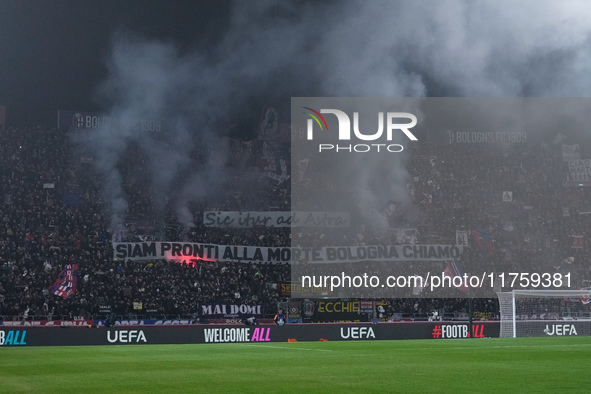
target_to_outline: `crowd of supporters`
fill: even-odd
[[[197,312],[200,304],[210,302],[264,303],[270,312],[285,298],[272,284],[290,281],[290,265],[286,264],[199,261],[195,264],[182,264],[177,261],[115,261],[110,252],[114,234],[109,230],[108,205],[102,190],[102,178],[93,168],[92,159],[78,155],[66,131],[40,128],[18,129],[8,128],[0,132],[0,315],[30,318],[41,316],[96,316],[104,305],[119,315],[134,313],[134,302],[141,302],[143,310],[158,315],[189,316]],[[556,146],[538,143],[516,145],[416,145],[408,159],[407,201],[383,202],[390,225],[395,228],[398,221],[417,230],[411,242],[429,244],[456,244],[456,231],[466,231],[470,237],[459,261],[467,271],[510,272],[572,272],[574,288],[587,286],[591,271],[588,235],[591,229],[590,188],[566,186],[564,164]],[[123,185],[128,197],[128,218],[141,217],[122,232],[126,240],[178,240],[228,245],[289,246],[293,240],[309,245],[322,236],[322,244],[338,245],[344,241],[326,229],[302,235],[311,239],[294,240],[298,235],[284,228],[222,229],[200,225],[203,210],[214,208],[230,210],[264,209],[265,204],[284,210],[289,207],[286,186],[265,178],[265,186],[220,195],[218,202],[192,206],[195,224],[187,227],[175,220],[173,211],[166,214],[170,220],[150,221],[152,200],[143,180],[141,151],[131,149],[121,173],[134,175]],[[389,298],[388,313],[426,314],[436,311],[443,313],[466,312],[467,304],[464,298],[434,299],[428,298]],[[79,266],[76,296],[65,300],[48,291],[68,263]],[[357,227],[352,227],[346,244],[402,244],[410,241],[393,230],[381,235],[365,234]],[[475,300],[475,311],[496,313],[499,306],[493,298]],[[475,229],[490,238],[490,243],[478,245],[473,238]],[[410,208],[421,213],[411,220],[406,216]],[[502,198],[505,191],[511,191],[511,198]]]

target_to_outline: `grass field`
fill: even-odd
[[[32,392],[43,393],[176,392],[423,392],[489,392],[494,393],[517,392],[591,392],[591,337],[571,337],[567,338],[550,338],[337,342],[246,344],[170,345],[73,347],[0,348],[0,393]]]

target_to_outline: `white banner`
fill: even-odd
[[[417,238],[419,234],[418,230],[415,228],[408,228],[406,229],[400,228],[391,230],[395,233],[397,243],[401,243],[416,244],[417,242]]]
[[[564,145],[563,143],[562,148],[562,160],[564,161],[579,160],[580,158],[580,148],[579,144],[569,145]]]
[[[203,222],[205,226],[212,227],[251,228],[256,226],[269,227],[318,227],[345,228],[350,226],[350,212],[311,212],[297,211],[293,212],[285,211],[270,211],[266,212],[250,211],[245,212],[233,211],[204,211]]]
[[[582,182],[591,181],[591,160],[572,160],[568,162],[568,181]]]
[[[574,235],[572,236],[573,240],[572,248],[583,248],[584,246],[584,236],[582,235]]]
[[[459,246],[463,247],[464,246],[468,246],[468,234],[467,230],[456,230],[456,245]]]
[[[305,248],[273,247],[238,246],[176,242],[149,242],[121,243],[113,242],[113,256],[115,260],[130,260],[134,261],[163,259],[172,260],[192,260],[250,262],[268,262],[275,263],[295,261],[306,261],[316,263],[328,263],[370,261],[397,261],[401,262],[420,261],[442,261],[460,257],[463,247],[450,245],[390,245],[368,246],[348,246]]]

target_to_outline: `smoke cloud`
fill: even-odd
[[[251,97],[265,97],[273,100],[295,96],[424,97],[432,96],[589,96],[591,61],[590,47],[591,15],[586,1],[449,1],[431,2],[385,1],[359,2],[260,1],[235,3],[231,10],[229,27],[221,39],[204,51],[182,53],[173,43],[148,41],[130,34],[116,33],[109,62],[110,77],[100,88],[101,102],[110,104],[106,114],[123,121],[118,127],[106,128],[86,142],[95,151],[97,169],[105,176],[105,191],[111,204],[111,228],[121,227],[128,205],[117,165],[131,143],[138,143],[146,153],[146,163],[151,175],[150,191],[155,212],[163,212],[168,201],[174,206],[179,220],[186,225],[194,222],[187,204],[218,193],[229,178],[222,164],[227,158],[223,140],[219,135],[220,124],[241,113]],[[408,176],[404,167],[405,155],[399,155],[400,165],[375,187],[364,188],[360,198],[374,204],[402,195]],[[166,128],[159,133],[133,129],[136,119],[166,119]],[[356,176],[370,184],[380,162],[363,162]],[[194,165],[196,156],[200,157],[198,166]]]

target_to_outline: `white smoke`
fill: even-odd
[[[105,189],[111,203],[112,227],[119,226],[123,221],[127,206],[116,164],[131,141],[138,142],[147,155],[152,178],[151,191],[156,211],[164,210],[167,198],[173,198],[180,221],[188,225],[193,221],[187,204],[205,198],[223,185],[226,175],[219,163],[214,165],[211,160],[225,161],[225,152],[216,129],[218,122],[230,119],[252,97],[329,96],[392,97],[451,96],[589,96],[591,56],[590,51],[591,14],[585,1],[448,1],[425,2],[394,1],[298,2],[271,1],[236,2],[232,8],[228,32],[205,52],[182,53],[171,43],[150,41],[124,34],[116,34],[109,62],[109,77],[101,89],[101,99],[109,104],[108,116],[123,119],[123,127],[105,128],[90,141],[97,157],[96,164],[106,180]],[[361,198],[373,201],[385,201],[404,190],[408,175],[402,166],[388,175],[387,187],[368,189],[370,195]],[[165,119],[169,122],[164,134],[134,131],[133,121],[146,118]],[[370,183],[379,163],[365,162],[356,175]],[[207,153],[201,168],[188,168],[195,149]],[[186,182],[177,182],[181,174]]]

